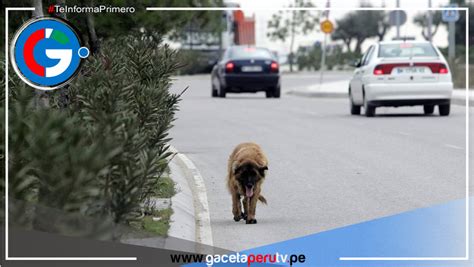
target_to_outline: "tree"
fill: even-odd
[[[429,40],[428,18],[427,14],[422,13],[419,13],[414,17],[413,21],[414,23],[422,28],[421,33],[425,40]],[[432,26],[434,26],[434,29],[432,29],[431,34],[432,38],[436,34],[442,22],[441,13],[440,11],[436,11],[432,13]]]
[[[384,11],[364,10],[360,11],[354,11],[347,14],[342,18],[336,21],[336,28],[332,36],[332,40],[342,40],[347,48],[348,52],[352,52],[351,45],[354,39],[356,42],[354,51],[360,54],[362,44],[367,38],[376,37],[382,41],[390,25],[386,22],[386,15]],[[368,4],[362,7],[370,7]]]
[[[350,14],[345,17],[339,20],[336,20],[336,26],[335,30],[332,34],[331,38],[333,39],[331,40],[342,40],[345,45],[348,52],[352,52],[351,44],[353,40],[355,35],[352,30],[352,26],[351,24],[353,19],[351,14]]]
[[[376,12],[375,15],[377,21],[378,27],[378,31],[377,35],[380,42],[381,41],[384,39],[385,35],[391,26],[387,19],[386,18],[386,13],[383,11],[374,11],[372,12]]]
[[[170,35],[172,37],[183,29],[193,18],[195,24],[200,27],[206,27],[210,25],[214,25],[222,21],[220,14],[215,11],[204,10],[200,11],[146,11],[146,7],[206,7],[223,6],[222,0],[204,0],[200,1],[188,0],[177,0],[157,1],[153,0],[135,1],[112,0],[108,2],[112,6],[132,6],[136,9],[132,15],[119,13],[107,13],[93,14],[96,33],[99,38],[103,38],[114,37],[130,33],[130,31],[141,32],[148,34]],[[80,18],[81,27],[86,30],[85,20]],[[75,16],[84,17],[84,14],[77,14]],[[96,5],[101,1],[94,1]]]
[[[108,12],[96,13],[68,13],[67,18],[83,35],[83,39],[89,43],[92,54],[98,50],[100,46],[100,41],[112,37],[122,36],[139,32],[147,34],[156,34],[173,38],[177,36],[184,29],[193,18],[193,23],[199,28],[217,32],[220,31],[220,26],[222,19],[219,12],[206,10],[194,11],[147,11],[145,7],[216,7],[223,6],[223,0],[169,0],[165,1],[147,0],[142,1],[124,0],[108,0],[105,5],[116,7],[134,7],[136,11],[132,14],[126,13],[112,13]],[[41,12],[41,15],[50,4],[64,3],[69,6],[95,6],[100,4],[104,5],[105,1],[85,0],[61,0],[56,2],[41,0],[3,0],[1,6],[7,6],[28,7],[33,6],[38,7],[35,12]],[[11,15],[9,25],[10,29],[10,33],[14,33],[29,17],[27,12],[15,12],[14,16]],[[4,16],[1,16],[0,20],[4,21]],[[55,16],[60,16],[60,14],[52,14]]]
[[[44,15],[43,12],[43,8],[42,1],[40,0],[32,0],[32,5],[35,9],[36,10],[32,11],[33,15],[33,17],[42,17]]]
[[[455,36],[456,44],[464,46],[466,41],[466,12],[464,11],[459,11],[460,14],[459,19],[455,24]],[[470,46],[474,45],[474,28],[472,24],[474,20],[474,5],[473,3],[467,4],[460,3],[460,7],[468,7],[469,9],[469,21],[470,23],[468,31],[469,39],[468,41]],[[464,1],[459,1],[462,2]]]
[[[284,42],[290,37],[290,56],[289,54],[290,71],[293,71],[294,55],[294,44],[296,35],[301,34],[306,34],[314,30],[319,21],[319,11],[317,15],[315,11],[301,10],[295,10],[288,14],[287,12],[281,11],[273,15],[271,20],[268,23],[268,29],[269,31],[267,35],[271,40],[279,40]],[[288,7],[304,7],[308,8],[315,7],[309,0],[294,0],[294,3]]]

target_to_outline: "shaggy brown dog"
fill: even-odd
[[[264,180],[266,172],[268,169],[268,161],[260,146],[254,143],[242,143],[237,146],[229,157],[228,164],[228,187],[232,197],[232,211],[236,222],[240,221],[240,219],[245,219],[247,224],[255,224],[258,222],[255,218],[257,200],[259,200],[266,205],[266,200],[261,194],[261,186]],[[241,201],[241,197],[243,197],[244,212],[242,212]]]

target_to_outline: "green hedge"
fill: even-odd
[[[296,53],[296,63],[299,71],[305,70],[312,71],[316,71],[320,70],[321,66],[322,49],[321,46],[315,46],[317,45],[309,47],[299,47]],[[326,60],[325,62],[327,70],[342,70],[347,66],[353,61],[360,58],[360,54],[353,52],[343,52],[341,46],[336,46],[327,49]]]
[[[68,87],[48,93],[49,107],[41,108],[36,105],[34,90],[24,85],[11,70],[10,93],[9,136],[10,197],[15,208],[9,208],[13,223],[31,227],[37,230],[88,236],[97,231],[96,227],[89,227],[97,222],[106,222],[111,226],[129,223],[143,215],[147,207],[142,207],[156,190],[165,174],[170,154],[167,144],[170,140],[168,132],[172,125],[180,96],[169,93],[170,75],[177,70],[176,53],[154,37],[134,36],[105,41],[101,54],[90,57],[82,67],[81,72]],[[116,233],[110,233],[106,238],[117,238]],[[68,104],[64,107],[64,91]],[[70,221],[63,218],[70,217]]]

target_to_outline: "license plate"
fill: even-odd
[[[397,67],[396,69],[395,67],[393,74],[424,74],[428,73],[426,67]]]
[[[262,71],[262,67],[260,66],[242,66],[241,70],[243,71],[241,72],[260,72]]]

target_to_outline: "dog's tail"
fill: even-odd
[[[265,199],[266,198],[261,195],[259,195],[258,200],[262,202],[263,204],[267,205],[267,200]]]

